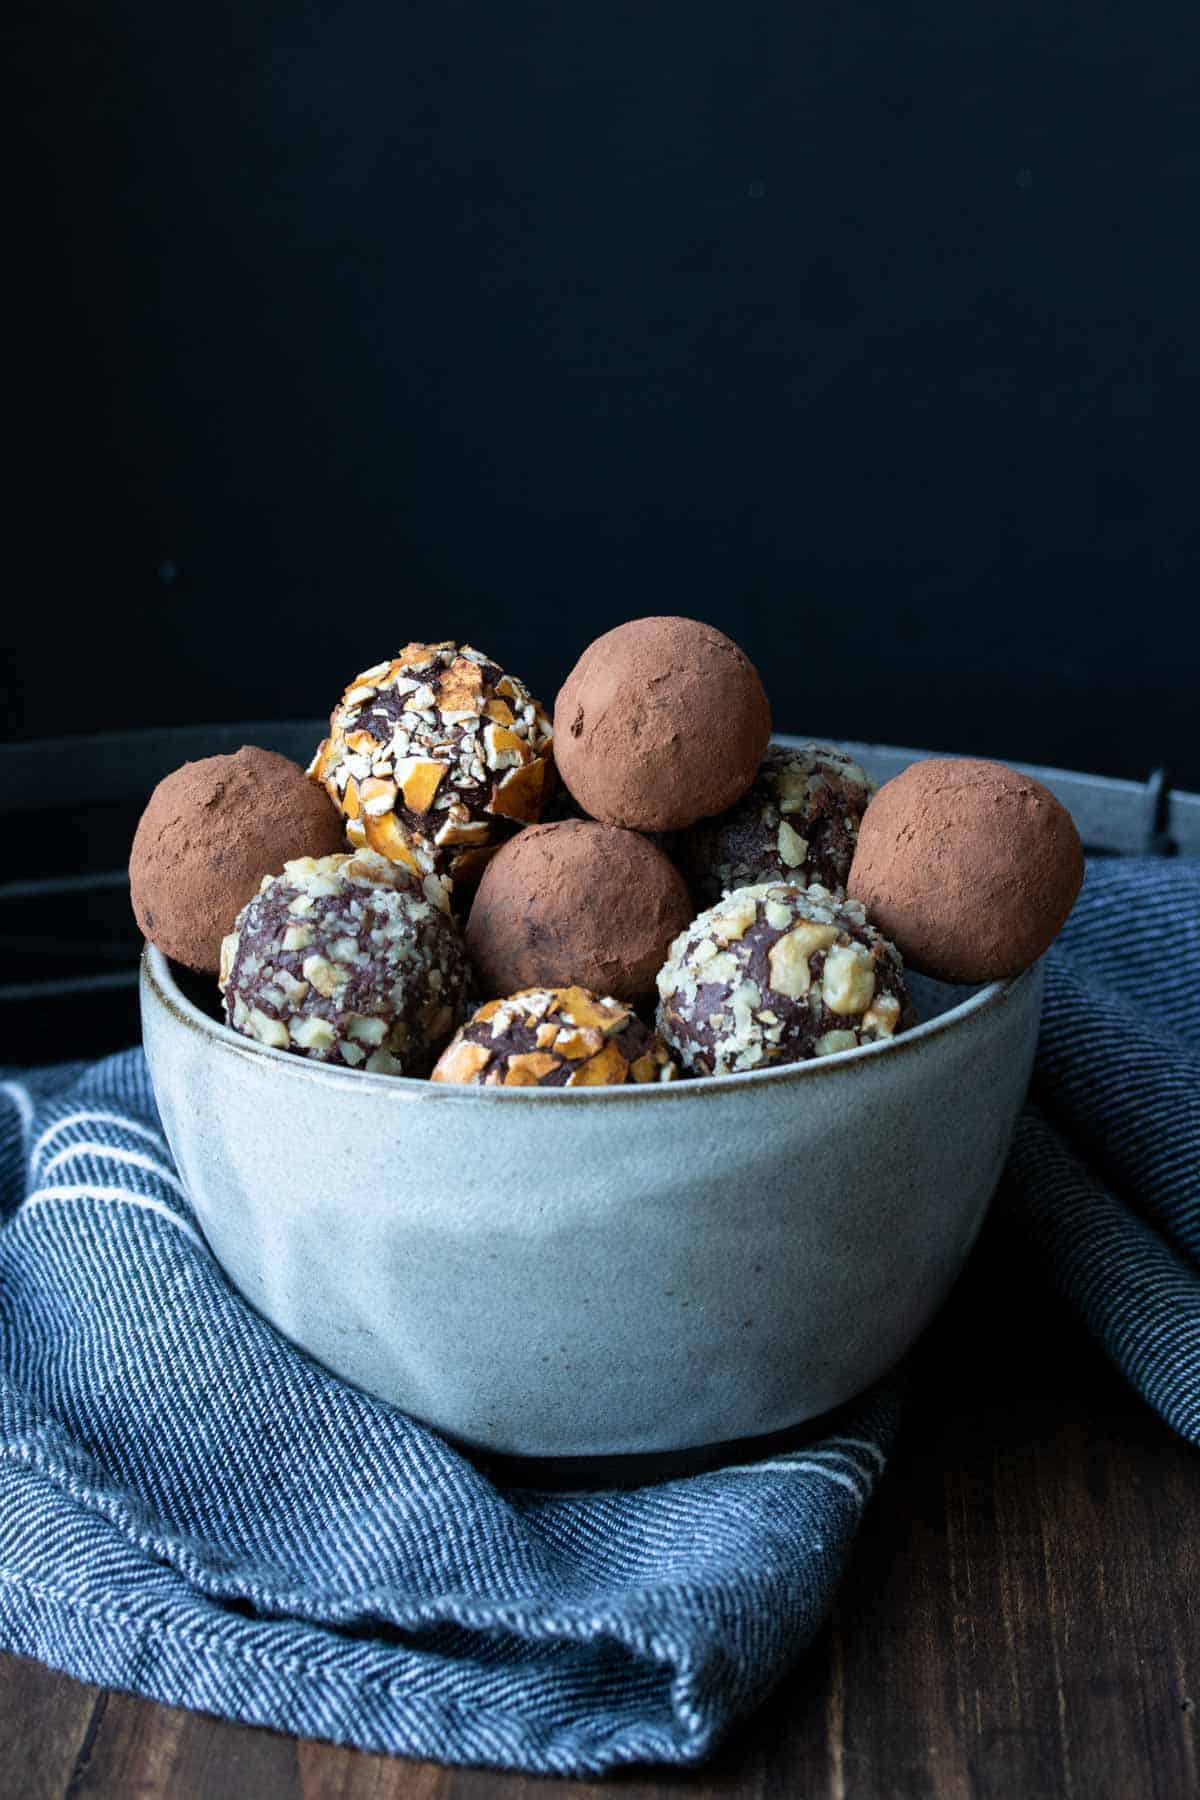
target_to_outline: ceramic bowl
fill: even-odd
[[[791,1067],[662,1086],[546,1091],[457,1087],[333,1068],[249,1043],[195,1004],[160,951],[147,948],[140,977],[146,1052],[166,1133],[207,1241],[236,1287],[275,1327],[330,1369],[478,1451],[559,1461],[676,1453],[789,1431],[855,1396],[902,1357],[943,1299],[974,1240],[1003,1165],[1030,1072],[1040,1012],[1041,969],[972,992],[913,981],[923,1023],[897,1039]]]

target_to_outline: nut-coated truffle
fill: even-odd
[[[467,945],[485,997],[506,996],[526,987],[581,987],[634,1004],[649,997],[669,944],[693,913],[684,879],[660,850],[635,833],[589,821],[566,821],[524,830],[499,851],[484,873],[467,923]]]
[[[862,907],[815,884],[802,889],[789,883],[768,883],[735,890],[693,921],[672,946],[669,959],[658,977],[660,1034],[687,1072],[698,1075],[725,1074],[820,1057],[891,1037],[911,1020],[911,1009],[900,954],[867,920]]]
[[[446,913],[425,897],[414,875],[368,849],[354,853],[289,861],[278,875],[267,877],[221,946],[220,982],[228,1021],[234,1029],[270,1047],[290,1051],[310,1059],[383,1074],[424,1074],[462,1017],[469,970],[458,930]]]
[[[456,1034],[433,1069],[432,1081],[493,1086],[576,1087],[669,1081],[676,1078],[679,1070],[659,1037],[646,1027],[629,1007],[612,998],[597,996],[579,987],[534,988],[483,1004]]]
[[[314,788],[298,765],[271,751],[245,745],[234,754],[220,755],[185,764],[164,778],[154,790],[139,823],[132,846],[129,871],[133,910],[143,935],[172,959],[200,973],[214,974],[218,967],[221,941],[266,874],[276,871],[290,858],[331,854],[344,845],[341,819],[324,794]]]
[[[971,759],[928,759],[913,764],[881,788],[864,814],[848,886],[914,967],[943,981],[977,983],[1014,977],[1046,951],[1068,916],[1083,880],[1085,855],[1069,811],[1039,782],[1000,763]]]
[[[308,771],[346,816],[346,836],[354,847],[368,847],[405,866],[447,895],[452,881],[472,888],[496,847],[523,824],[536,821],[553,782],[550,719],[525,687],[479,650],[447,641],[434,644],[410,643],[395,658],[358,674],[331,715],[330,734],[321,744]]]
[[[686,618],[652,617],[632,621],[601,636],[586,649],[559,692],[555,709],[556,758],[563,781],[584,811],[601,822],[652,832],[680,829],[732,806],[750,786],[770,737],[770,709],[759,676],[744,652],[719,630]]]
[[[861,818],[875,786],[865,771],[842,750],[811,743],[796,749],[775,745],[768,748],[749,791],[733,807],[715,818],[702,820],[671,839],[665,847],[688,879],[697,908],[711,906],[723,892],[778,879],[803,886],[816,882],[834,892],[844,892]]]

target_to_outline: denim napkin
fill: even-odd
[[[81,1677],[196,1709],[375,1750],[558,1774],[593,1773],[636,1762],[696,1763],[772,1686],[818,1631],[899,1423],[898,1384],[884,1384],[830,1435],[799,1450],[678,1480],[584,1496],[500,1489],[435,1434],[332,1377],[292,1349],[238,1299],[205,1248],[170,1160],[139,1050],[97,1063],[11,1076],[0,1098],[0,1644]],[[1200,1436],[1200,1202],[1196,1185],[1200,865],[1133,862],[1095,865],[1073,919],[1050,960],[1046,1022],[1033,1095],[1006,1178],[1004,1203],[1063,1293],[1151,1402],[1185,1435]]]

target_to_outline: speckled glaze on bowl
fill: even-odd
[[[1041,968],[961,997],[922,988],[918,1003],[927,1021],[899,1039],[787,1068],[665,1086],[546,1091],[457,1087],[331,1068],[251,1044],[192,1005],[158,950],[142,958],[144,1044],[167,1135],[209,1245],[235,1285],[280,1331],[337,1374],[481,1451],[536,1458],[603,1458],[678,1451],[788,1430],[852,1398],[901,1358],[945,1296],[974,1240],[1001,1170],[1030,1072],[1040,1012]]]

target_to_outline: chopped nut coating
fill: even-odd
[[[804,889],[782,881],[739,888],[697,918],[676,939],[659,979],[658,1031],[689,1074],[721,1074],[810,1059],[891,1036],[912,1018],[900,953],[871,926],[862,907],[814,883]],[[729,933],[731,917],[741,929]]]
[[[221,987],[230,1026],[264,1044],[322,1061],[398,1074],[424,1074],[464,1010],[468,966],[457,929],[445,912],[425,895],[418,876],[370,850],[286,863],[281,874],[266,877],[222,944]]]
[[[785,880],[803,886],[816,881],[836,893],[844,892],[857,841],[858,826],[875,787],[865,772],[845,753],[832,747],[813,744],[797,749],[770,747],[747,794],[725,813],[702,821],[672,838],[666,847],[687,878],[698,906],[711,906],[722,893],[766,881]]]

